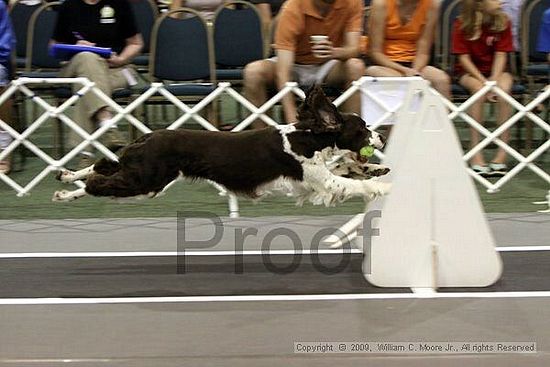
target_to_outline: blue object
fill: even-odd
[[[544,12],[540,25],[540,29],[539,32],[537,45],[536,49],[537,51],[546,53],[550,52],[550,8]]]
[[[57,43],[50,47],[49,52],[50,56],[60,60],[69,60],[76,54],[82,52],[91,52],[99,55],[104,58],[110,58],[112,54],[112,49],[100,47],[79,45],[69,44],[65,44]]]

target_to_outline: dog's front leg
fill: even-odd
[[[389,191],[391,187],[391,183],[386,183],[373,180],[372,179],[358,180],[337,176],[331,173],[324,165],[314,164],[304,166],[304,179],[322,199],[324,204],[328,206],[333,205],[337,202],[342,202],[352,197],[362,197],[367,201],[374,200],[377,196],[386,195]]]
[[[94,165],[85,168],[77,171],[72,171],[64,169],[59,170],[56,176],[56,179],[64,183],[72,183],[78,180],[82,180],[87,178],[94,173]]]

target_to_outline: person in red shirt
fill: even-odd
[[[496,81],[499,88],[510,94],[513,82],[513,77],[506,69],[508,57],[508,52],[514,51],[511,23],[507,16],[501,9],[501,0],[463,0],[461,14],[455,22],[452,37],[452,53],[458,55],[458,62],[455,66],[455,73],[458,77],[458,83],[473,94],[483,87],[487,81]],[[502,176],[507,172],[506,159],[506,152],[500,147],[496,154],[488,165],[481,152],[473,156],[470,163],[473,170],[484,176]],[[511,113],[511,106],[506,102],[498,99],[494,93],[485,94],[485,99],[498,104],[497,122],[500,124],[507,120]],[[470,108],[470,115],[479,122],[483,124],[483,107],[484,99],[480,99]],[[480,139],[479,132],[471,127],[471,148],[478,144]],[[510,135],[508,129],[500,136],[501,140],[507,143]]]

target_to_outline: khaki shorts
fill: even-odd
[[[338,60],[333,59],[321,64],[313,64],[309,65],[303,64],[294,64],[292,70],[293,76],[293,80],[297,82],[302,87],[309,87],[313,85],[322,83],[329,73],[332,68],[338,63]],[[277,61],[277,57],[273,57],[268,59],[270,61],[275,63]]]

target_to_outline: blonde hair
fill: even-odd
[[[462,0],[462,6],[460,18],[462,22],[461,28],[464,32],[468,40],[476,40],[481,36],[481,32],[484,21],[484,15],[485,17],[485,24],[489,24],[489,29],[494,32],[501,32],[506,29],[508,18],[506,14],[501,10],[493,15],[484,14],[482,7],[483,0]]]

